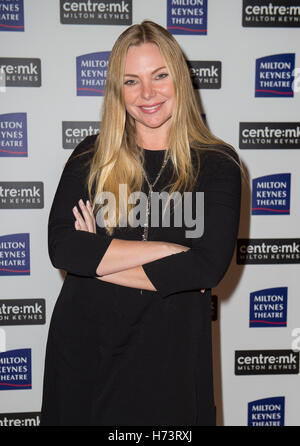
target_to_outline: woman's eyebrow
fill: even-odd
[[[154,70],[151,74],[155,74],[156,72],[162,69],[167,69],[165,68],[167,67],[164,66],[160,67]],[[140,76],[133,74],[125,73],[124,76],[132,77],[136,77],[136,78]]]

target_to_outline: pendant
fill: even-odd
[[[167,150],[163,163],[159,172],[154,182],[151,185],[150,183],[145,172],[144,173],[146,182],[147,182],[149,188],[149,192],[147,198],[146,219],[145,223],[144,224],[144,229],[142,237],[143,242],[148,240],[149,224],[149,219],[151,203],[151,199],[153,188],[157,182],[160,177],[163,170],[167,163],[170,156],[170,152],[171,151]],[[140,292],[141,296],[143,294],[143,290],[141,288]]]
[[[146,217],[146,221],[144,224],[144,231],[142,236],[142,240],[145,241],[149,240],[148,239],[149,222],[149,218],[150,212],[151,202],[152,188],[150,188],[147,198]],[[141,288],[140,292],[141,296],[143,294],[143,290]]]
[[[149,191],[147,199],[146,216],[146,221],[144,224],[144,232],[142,238],[143,241],[147,241],[148,237],[149,227],[149,218],[151,205],[152,187]]]

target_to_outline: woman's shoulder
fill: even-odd
[[[90,135],[85,138],[76,146],[68,160],[68,162],[70,161],[74,161],[79,157],[85,156],[86,159],[91,158],[93,154],[94,148],[98,134],[94,134],[96,135]]]
[[[229,168],[240,165],[240,159],[238,154],[236,150],[232,147],[228,145],[224,144],[208,147],[204,147],[197,149],[200,155],[200,159],[201,167],[207,170],[213,170],[221,168]]]
[[[199,149],[197,149],[200,153],[201,158],[206,161],[224,161],[232,158],[236,161],[239,161],[239,156],[237,152],[232,146],[224,144],[219,144],[217,145],[212,145],[208,147],[199,147]]]
[[[200,157],[200,169],[198,179],[198,187],[203,187],[206,185],[216,182],[225,180],[228,181],[240,181],[241,177],[241,164],[239,156],[235,149],[230,146],[220,144],[217,146],[199,148],[193,151],[197,150]]]
[[[68,159],[65,166],[65,170],[66,172],[81,176],[82,174],[86,174],[91,160],[94,153],[94,149],[96,141],[98,135],[90,135],[85,138],[77,145]]]

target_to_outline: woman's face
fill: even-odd
[[[175,96],[173,83],[171,79],[164,61],[157,45],[150,43],[144,43],[138,46],[131,46],[128,50],[125,63],[124,86],[124,99],[127,112],[135,119],[137,131],[142,131],[148,129],[156,129],[164,126],[167,130],[173,111],[175,103]]]

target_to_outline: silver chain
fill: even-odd
[[[146,217],[146,221],[144,224],[144,229],[142,237],[143,242],[148,240],[149,219],[151,204],[151,200],[153,189],[155,185],[159,179],[169,159],[170,155],[170,153],[168,149],[167,149],[164,155],[164,159],[161,167],[153,183],[151,184],[144,169],[143,170],[144,177],[147,183],[149,190],[147,197]],[[143,294],[143,290],[141,289],[140,288],[140,292],[141,296]]]
[[[144,224],[144,230],[142,238],[146,242],[148,238],[149,222],[149,218],[151,205],[151,200],[153,189],[155,185],[159,179],[169,159],[170,155],[169,149],[168,151],[167,149],[164,155],[164,159],[161,167],[153,183],[151,184],[144,169],[143,170],[144,176],[148,186],[149,190],[147,197],[146,217],[146,221]]]

